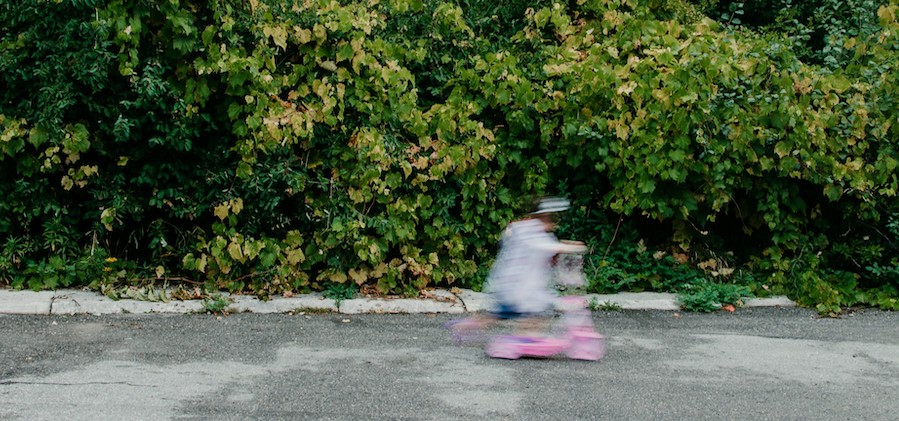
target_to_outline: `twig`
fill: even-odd
[[[203,283],[186,278],[182,277],[148,277],[146,278],[138,278],[137,280],[141,282],[152,281],[164,281],[166,282],[171,281],[184,282],[193,284],[198,285],[203,285]]]
[[[617,237],[618,232],[623,219],[623,216],[620,215],[612,238],[610,242],[607,247],[603,257],[603,259],[606,259],[610,251],[610,249],[614,242]]]

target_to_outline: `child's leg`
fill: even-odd
[[[529,315],[516,320],[516,335],[520,336],[537,337],[547,336],[549,324],[549,318],[544,315]]]
[[[468,342],[476,342],[483,338],[483,331],[497,319],[489,313],[477,313],[469,317],[452,320],[445,325],[451,331],[454,343],[458,345]]]
[[[448,327],[454,330],[458,330],[485,329],[497,319],[494,316],[488,313],[476,313],[468,317],[459,319],[454,319],[447,323],[447,327]]]

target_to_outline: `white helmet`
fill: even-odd
[[[567,210],[570,205],[570,201],[564,198],[556,197],[548,197],[540,200],[536,211],[532,212],[532,215],[540,215],[561,212]]]

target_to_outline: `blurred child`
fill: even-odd
[[[481,329],[487,324],[498,319],[515,320],[517,325],[516,334],[520,336],[542,336],[554,306],[557,292],[551,287],[553,258],[560,253],[583,253],[587,248],[580,242],[560,242],[552,233],[556,226],[555,215],[569,208],[569,201],[559,198],[546,198],[541,200],[536,210],[527,218],[510,223],[502,234],[499,253],[489,275],[486,288],[493,300],[493,308],[487,315],[478,315],[450,323],[455,336],[459,337],[474,329]]]

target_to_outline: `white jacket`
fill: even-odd
[[[579,253],[584,251],[584,245],[567,244],[559,242],[553,234],[547,231],[544,223],[536,219],[527,219],[513,222],[503,231],[499,254],[490,272],[487,288],[497,302],[509,307],[520,313],[536,313],[551,310],[556,294],[551,287],[552,259],[557,253]]]

